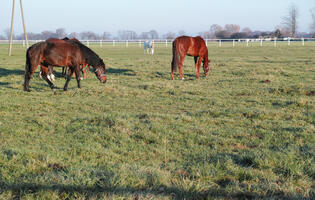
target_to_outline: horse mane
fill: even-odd
[[[82,52],[83,55],[85,59],[86,63],[87,64],[94,67],[104,65],[104,63],[102,59],[93,51],[88,47],[75,38],[71,38],[71,39],[66,40],[70,42],[71,42],[79,47]]]

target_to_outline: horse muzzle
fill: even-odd
[[[106,83],[107,79],[108,78],[104,75],[99,78],[99,79],[101,83]]]

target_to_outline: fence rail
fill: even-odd
[[[255,39],[249,38],[251,39],[205,39],[207,45],[214,45],[219,47],[228,45],[233,47],[241,44],[244,46],[250,46],[254,44],[260,46],[264,46],[264,44],[272,45],[276,47],[279,44],[285,44],[289,46],[293,43],[296,44],[300,44],[301,46],[305,46],[305,43],[315,42],[315,38],[273,38]],[[134,40],[80,40],[88,46],[91,45],[98,45],[102,47],[104,45],[109,45],[114,46],[123,45],[127,47],[130,45],[138,45],[139,47],[143,47],[143,43],[149,40],[145,39],[138,39]],[[153,43],[159,45],[159,47],[166,46],[164,47],[170,46],[174,39],[152,39]],[[25,40],[13,40],[13,45],[21,45],[25,46]],[[29,44],[33,44],[44,40],[29,40]],[[9,44],[9,40],[0,40],[0,44]]]

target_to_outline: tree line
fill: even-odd
[[[272,31],[253,31],[247,27],[241,29],[240,25],[234,24],[227,24],[223,26],[216,24],[211,25],[209,30],[201,32],[199,32],[199,35],[206,39],[231,39],[254,38],[267,38],[274,37],[278,38],[291,37],[315,37],[315,7],[310,10],[312,22],[310,25],[310,33],[298,32],[298,21],[299,13],[297,5],[292,4],[288,9],[287,15],[282,18],[282,23],[274,28],[276,29]],[[78,33],[77,32],[67,33],[66,32],[65,28],[59,28],[54,31],[45,30],[40,33],[27,32],[28,39],[33,40],[44,40],[48,38],[62,38],[67,37],[71,38],[73,37],[77,38],[81,40],[123,40],[146,39],[173,39],[180,35],[184,35],[187,33],[183,30],[176,32],[169,32],[165,34],[160,36],[158,32],[153,29],[147,32],[143,32],[139,34],[132,30],[121,30],[114,36],[109,33],[105,31],[101,34],[96,33],[92,31],[85,31]],[[5,40],[9,39],[10,35],[10,30],[6,29],[2,35],[0,33],[0,40]],[[24,40],[24,34],[13,35],[14,40]]]

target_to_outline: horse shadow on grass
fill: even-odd
[[[24,75],[25,70],[15,69],[12,70],[4,68],[0,68],[0,77],[12,75]]]
[[[106,69],[106,73],[111,74],[120,74],[128,76],[136,76],[136,74],[134,70],[126,69],[120,69],[108,68],[110,69]]]
[[[171,73],[167,72],[155,72],[153,73],[155,77],[164,79],[171,80]],[[193,74],[185,73],[187,74],[183,74],[184,78],[184,81],[192,81],[197,80],[194,74]],[[175,74],[174,79],[176,80],[180,80],[180,78],[178,74]],[[202,78],[201,76],[200,78]]]

